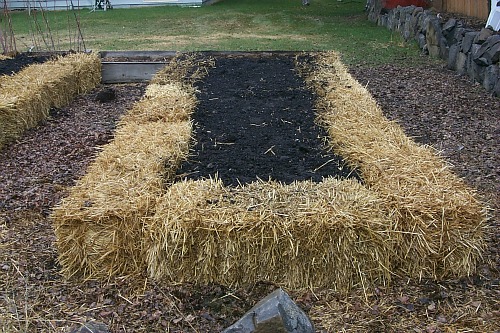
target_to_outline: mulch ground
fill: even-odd
[[[0,326],[4,332],[67,332],[72,325],[93,319],[107,324],[113,332],[216,332],[230,325],[259,300],[277,287],[267,282],[241,288],[213,285],[159,285],[151,281],[137,285],[132,277],[115,278],[108,281],[66,281],[59,276],[54,232],[47,216],[50,210],[85,171],[102,144],[112,139],[116,120],[144,91],[145,84],[111,85],[117,98],[104,104],[95,100],[101,86],[89,95],[78,97],[69,107],[54,111],[49,119],[0,151]],[[328,290],[290,291],[291,296],[313,319],[319,332],[409,332],[500,331],[500,272],[499,217],[500,171],[498,138],[500,134],[500,99],[490,96],[479,86],[434,63],[419,69],[391,65],[351,68],[351,73],[375,96],[388,118],[398,121],[415,140],[435,147],[455,169],[492,207],[493,238],[476,275],[455,280],[439,281],[396,279],[391,286],[376,286],[365,295],[360,287],[347,295],[340,295]],[[211,149],[206,153],[199,146],[190,159],[191,166],[183,166],[182,174],[209,176],[216,170],[226,183],[249,181],[245,172],[237,174],[230,170],[241,159],[240,170],[253,163],[256,176],[287,181],[285,177],[297,177],[293,167],[316,156],[324,159],[302,168],[309,172],[335,157],[321,148],[323,133],[313,124],[310,111],[313,97],[290,69],[292,57],[281,56],[219,59],[221,65],[199,85],[200,108],[195,115],[198,144]],[[212,126],[222,126],[206,138],[202,135],[214,108],[229,111],[215,116]],[[294,140],[273,138],[273,134],[279,126],[292,131]],[[289,152],[281,148],[282,141],[295,143]],[[215,119],[222,119],[236,126],[230,131],[224,131],[227,125]],[[238,112],[238,121],[231,120],[230,106]],[[244,133],[250,133],[235,151],[226,151],[237,146]],[[233,162],[224,167],[220,163],[225,155]],[[256,149],[251,152],[237,153],[249,145]],[[304,128],[315,133],[312,137],[303,136]],[[268,169],[283,167],[281,174]],[[339,160],[324,166],[342,165]],[[252,138],[262,140],[252,146]],[[303,173],[307,179],[317,174]],[[255,73],[254,77],[245,77],[246,73]],[[267,118],[274,110],[275,118]],[[258,162],[248,159],[259,156]]]

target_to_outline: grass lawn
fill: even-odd
[[[69,11],[49,11],[44,13],[48,23],[46,24],[41,12],[15,12],[11,13],[18,51],[25,51],[34,45],[46,50],[52,48],[52,40],[56,50],[75,49],[77,33],[75,16],[79,18],[86,49],[99,50],[163,50],[186,51],[224,50],[239,51],[280,50],[296,51],[336,50],[342,53],[344,62],[350,64],[399,62],[411,63],[419,60],[419,50],[414,42],[405,43],[398,34],[393,33],[368,21],[364,12],[365,0],[340,1],[334,0],[313,0],[310,6],[304,7],[299,0],[224,0],[209,6],[195,7],[167,6],[112,10],[92,12],[86,9],[75,12]]]

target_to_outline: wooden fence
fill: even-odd
[[[445,12],[461,14],[486,20],[488,19],[490,8],[490,2],[487,0],[433,0],[433,6],[436,10]],[[498,1],[496,0],[490,0],[493,1]]]

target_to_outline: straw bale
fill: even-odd
[[[158,84],[150,84],[146,89],[145,95],[141,103],[138,103],[132,107],[122,119],[123,122],[144,123],[161,120],[168,122],[184,121],[189,120],[190,114],[197,103],[194,90],[187,88],[179,83],[169,83],[164,85]]]
[[[150,84],[144,97],[134,105],[118,124],[114,140],[103,147],[96,159],[88,168],[86,173],[71,190],[69,194],[53,211],[52,218],[54,222],[60,261],[65,277],[80,276],[87,278],[104,278],[114,275],[127,275],[145,271],[144,228],[144,219],[150,218],[154,213],[157,199],[164,193],[164,189],[172,179],[181,162],[187,158],[191,141],[192,125],[189,116],[196,106],[195,90],[180,82],[170,82],[163,84]]]
[[[209,69],[215,66],[214,58],[203,56],[197,53],[179,53],[174,57],[172,58],[166,66],[156,73],[150,82],[152,84],[159,84],[163,85],[171,83],[182,83],[188,87],[191,87],[198,81],[208,74]]]
[[[163,122],[153,122],[148,124],[126,124],[117,130],[115,140],[105,146],[97,158],[89,167],[84,177],[72,188],[70,193],[54,211],[52,216],[55,222],[55,229],[63,272],[67,276],[82,274],[87,277],[104,277],[116,274],[127,274],[144,269],[141,249],[142,229],[142,218],[152,214],[156,201],[163,191],[164,185],[164,177],[171,177],[187,154],[191,133],[191,123],[187,122],[167,123]]]
[[[342,291],[357,283],[364,284],[369,281],[390,279],[391,259],[394,246],[390,236],[392,222],[383,209],[384,202],[356,181],[328,178],[320,183],[306,181],[285,185],[274,182],[256,182],[236,188],[225,188],[220,180],[183,181],[173,184],[159,200],[154,217],[146,222],[150,243],[146,245],[149,275],[156,279],[164,279],[175,282],[220,283],[227,285],[240,285],[266,279],[291,288],[309,286],[335,288]]]
[[[59,108],[68,104],[76,95],[90,91],[100,82],[101,68],[100,60],[96,54],[72,54],[65,57],[61,57],[41,64],[33,64],[12,76],[0,76],[0,148],[6,143],[19,137],[25,129],[34,127],[42,120],[48,116],[51,107]]]
[[[308,83],[315,88],[319,97],[318,106],[320,110],[319,120],[327,128],[333,149],[340,154],[354,167],[360,170],[365,185],[387,202],[387,209],[394,217],[394,231],[399,231],[397,256],[394,260],[399,272],[413,276],[426,276],[436,278],[448,276],[462,276],[472,273],[485,245],[486,209],[478,199],[476,193],[451,171],[450,167],[431,147],[419,145],[408,137],[397,123],[387,120],[376,102],[365,88],[352,78],[335,52],[327,52],[317,56],[315,60],[315,69],[306,75]]]

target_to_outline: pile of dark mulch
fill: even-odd
[[[84,172],[101,145],[112,139],[115,121],[144,92],[144,85],[111,85],[116,92],[116,99],[102,104],[95,99],[102,86],[88,95],[79,97],[69,107],[53,111],[52,117],[0,151],[0,322],[4,331],[66,332],[73,324],[93,319],[104,323],[114,332],[216,332],[229,325],[276,286],[265,282],[240,288],[215,285],[167,284],[150,282],[138,286],[132,277],[115,278],[100,282],[92,281],[64,280],[59,274],[54,232],[47,214],[54,205]],[[354,76],[369,89],[388,117],[399,122],[410,136],[441,151],[457,172],[497,209],[490,222],[497,227],[483,262],[474,276],[441,281],[394,279],[392,286],[379,286],[364,293],[360,286],[344,297],[332,291],[295,291],[290,294],[304,310],[314,312],[317,317],[332,318],[331,325],[315,323],[319,332],[409,332],[479,331],[487,323],[496,330],[500,328],[500,310],[497,305],[500,294],[499,208],[500,180],[498,138],[500,134],[500,99],[490,96],[479,86],[440,65],[429,65],[419,69],[393,65],[376,67],[356,67],[351,69]],[[248,80],[240,91],[225,88],[233,94],[233,101],[240,99],[263,108],[280,98],[293,105],[293,100],[284,87],[273,87],[277,93],[260,89],[267,83]],[[219,97],[206,92],[219,90],[206,84],[215,77],[210,77],[200,85],[201,106],[207,105],[206,110],[218,109],[207,100]],[[239,68],[232,68],[229,60],[215,71],[226,71],[227,78],[238,84]],[[280,115],[278,123],[288,126],[285,110],[269,107]],[[293,91],[307,100],[312,97],[298,84]],[[269,152],[262,157],[274,159],[267,141],[259,152]],[[230,138],[219,133],[215,138],[221,143],[232,143]],[[265,67],[265,60],[252,59],[247,63]],[[252,124],[262,125],[269,120],[253,119]],[[287,71],[288,65],[273,63]],[[300,124],[291,122],[295,133]],[[296,155],[302,156],[298,145]]]
[[[343,178],[355,175],[342,159],[327,148],[327,135],[324,129],[315,124],[314,98],[294,69],[294,59],[289,55],[257,54],[259,55],[215,56],[216,66],[198,86],[198,98],[200,102],[193,116],[195,137],[195,143],[189,161],[182,166],[178,173],[179,178],[198,179],[219,177],[226,185],[235,186],[252,182],[258,179],[266,180],[270,179],[288,184],[294,181],[311,180],[317,182],[328,176]]]
[[[54,57],[54,55],[47,54],[43,55],[34,55],[26,53],[21,53],[12,58],[0,61],[0,75],[11,75],[17,73],[25,67],[29,65],[38,63],[42,63]]]

